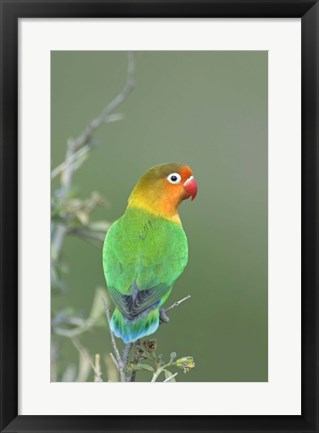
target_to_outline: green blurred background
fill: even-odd
[[[222,52],[135,52],[135,89],[117,111],[125,115],[126,119],[103,126],[94,136],[100,145],[75,175],[74,182],[81,197],[86,197],[93,191],[99,191],[110,203],[110,207],[96,211],[97,218],[113,221],[123,215],[128,197],[137,180],[149,167],[162,162],[180,162],[191,166],[198,184],[198,196],[194,202],[186,201],[181,205],[180,214],[189,243],[189,264],[177,282],[167,305],[189,294],[193,297],[171,313],[170,324],[161,326],[156,335],[160,350],[166,357],[174,350],[179,356],[193,355],[197,367],[186,375],[179,374],[178,381],[268,381],[267,260],[267,168],[268,59],[267,52]],[[124,86],[127,72],[127,52],[59,52],[51,52],[51,105],[52,169],[64,160],[67,139],[78,135],[84,128]],[[63,258],[68,265],[66,281],[69,288],[66,293],[52,296],[52,309],[74,308],[88,315],[96,286],[105,286],[101,260],[101,251],[70,235],[65,242]],[[83,336],[82,341],[91,353],[111,351],[110,339],[106,329],[100,328]],[[77,362],[78,354],[74,347],[61,338],[61,367]],[[52,184],[53,190],[59,186],[57,178]]]

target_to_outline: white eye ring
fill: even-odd
[[[177,173],[172,173],[168,175],[167,179],[170,183],[175,184],[179,184],[181,180],[181,176]]]

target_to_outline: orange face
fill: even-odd
[[[197,193],[197,184],[192,174],[192,170],[187,166],[175,163],[170,163],[166,164],[161,164],[153,167],[144,174],[135,187],[129,199],[129,206],[132,207],[142,208],[152,213],[178,222],[179,218],[177,208],[181,201],[190,197],[194,199]]]
[[[192,201],[194,199],[197,193],[197,185],[195,180],[192,174],[192,170],[187,166],[181,166],[181,169],[175,172],[169,174],[162,179],[163,183],[163,192],[167,198],[178,204],[183,200],[192,197]]]

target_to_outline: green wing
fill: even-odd
[[[128,317],[135,316],[157,303],[168,293],[175,281],[183,271],[187,263],[188,252],[187,239],[181,226],[138,209],[128,209],[124,216],[112,225],[107,234],[104,245],[103,254],[103,263],[105,275],[111,298],[120,311]]]

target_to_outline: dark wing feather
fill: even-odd
[[[166,284],[160,284],[152,288],[145,290],[140,291],[135,282],[131,288],[132,295],[122,295],[119,291],[115,290],[110,290],[112,300],[115,304],[126,317],[130,319],[135,317],[154,305],[158,303],[165,294],[169,291],[170,287]]]

